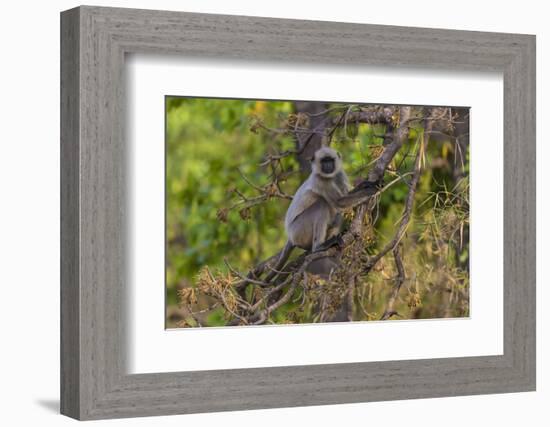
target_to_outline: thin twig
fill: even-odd
[[[394,310],[394,305],[397,298],[402,285],[405,280],[405,272],[400,252],[399,245],[393,249],[394,259],[397,271],[396,282],[393,288],[387,303],[386,308],[380,320],[386,320],[390,318],[395,315],[399,315],[399,313]]]

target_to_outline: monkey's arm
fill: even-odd
[[[347,194],[343,196],[337,200],[337,204],[338,208],[343,209],[354,207],[366,201],[370,197],[371,197],[377,193],[381,187],[381,182],[363,181]]]

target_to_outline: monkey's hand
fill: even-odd
[[[340,233],[337,235],[332,237],[321,244],[312,252],[319,252],[324,251],[336,246],[337,247],[341,249],[344,247],[344,242]]]
[[[374,194],[380,190],[383,186],[383,179],[376,181],[371,181],[365,180],[361,182],[347,194],[351,194],[362,193],[369,196]]]
[[[365,180],[359,184],[346,195],[340,198],[337,202],[338,207],[341,209],[345,209],[349,208],[354,207],[364,202],[369,198],[376,194],[382,187],[382,180],[374,181],[376,182]]]

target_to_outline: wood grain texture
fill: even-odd
[[[79,342],[80,307],[79,282],[79,156],[79,71],[80,67],[79,58],[79,10],[72,10],[63,15],[61,22],[61,78],[62,98],[60,115],[61,119],[60,137],[61,135],[60,162],[62,166],[61,183],[61,243],[61,340],[61,376],[60,380],[61,392],[61,412],[73,417],[78,417],[80,412],[80,388],[79,375],[80,371]]]
[[[61,395],[62,413],[78,419],[94,419],[297,406],[535,390],[535,36],[231,16],[90,7],[82,7],[62,13],[62,106],[61,176],[62,198],[62,304],[62,360]],[[125,111],[124,55],[128,53],[168,54],[229,59],[287,61],[299,66],[315,63],[331,66],[389,65],[399,67],[500,71],[504,74],[504,355],[497,356],[209,371],[128,375],[125,366],[126,352],[125,297],[130,275],[126,257],[129,236],[126,223],[127,197],[127,148],[124,133]]]

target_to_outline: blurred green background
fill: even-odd
[[[284,218],[289,201],[275,198],[246,210],[233,209],[229,211],[225,222],[218,220],[219,210],[233,205],[238,199],[235,195],[239,192],[252,197],[255,191],[242,177],[259,186],[269,183],[270,168],[259,165],[267,154],[295,148],[293,137],[258,130],[254,125],[259,117],[267,127],[279,128],[297,108],[295,102],[166,97],[166,302],[167,328],[175,327],[186,317],[185,308],[178,306],[177,290],[193,286],[199,270],[206,265],[215,270],[225,271],[224,256],[242,272],[280,250],[285,243]],[[428,146],[424,169],[416,196],[414,214],[403,242],[403,258],[408,279],[395,306],[402,318],[459,317],[469,315],[468,243],[469,209],[469,167],[467,142],[457,149],[456,135],[449,137],[438,135]],[[333,137],[332,147],[342,153],[345,169],[352,181],[365,176],[370,162],[375,159],[383,141],[384,127],[363,124],[338,130]],[[395,276],[395,268],[390,257],[385,257],[357,290],[362,302],[360,321],[376,319],[382,313]],[[376,242],[370,250],[375,251],[391,239],[401,215],[408,188],[404,183],[398,183],[381,195],[374,232]],[[293,156],[284,159],[283,164],[289,178],[280,185],[284,192],[293,195],[306,175]],[[414,159],[410,149],[404,149],[394,158],[394,167],[404,171],[411,170]],[[205,324],[215,326],[224,325],[223,310],[219,308],[204,314]],[[411,148],[419,130],[411,129]],[[467,118],[467,110],[457,112]],[[324,104],[329,109],[337,104]]]

